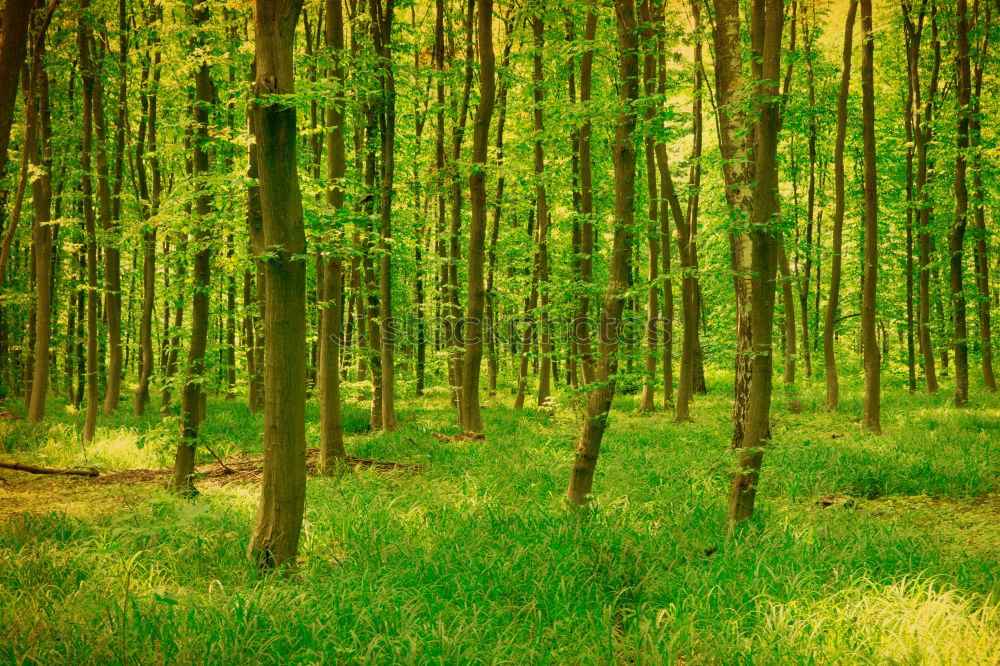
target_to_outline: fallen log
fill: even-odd
[[[91,477],[95,477],[99,476],[99,471],[95,468],[71,469],[54,469],[16,463],[12,463],[0,462],[0,469],[7,469],[35,474],[58,475],[67,475]]]

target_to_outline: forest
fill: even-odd
[[[1000,308],[1000,0],[0,0],[0,663],[117,663],[1000,664],[1000,406],[992,352],[993,309]]]

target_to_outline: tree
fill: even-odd
[[[779,70],[784,11],[784,0],[754,0],[751,7],[751,34],[754,119],[746,113],[747,91],[742,69],[743,61],[739,6],[737,0],[715,0],[715,72],[720,144],[723,160],[723,173],[731,219],[730,243],[736,295],[737,317],[733,448],[739,450],[739,470],[733,480],[729,509],[731,528],[752,516],[764,446],[770,438],[770,407],[773,357],[772,339],[778,235],[773,219],[778,210],[776,153],[779,122]]]
[[[293,53],[295,31],[302,0],[254,1],[254,22],[256,77],[254,84],[255,100],[251,113],[258,145],[258,171],[265,246],[271,255],[265,263],[266,299],[265,332],[267,343],[265,354],[264,464],[261,485],[261,499],[249,547],[252,560],[263,569],[295,563],[305,503],[305,261],[305,236],[296,159],[296,109],[280,98],[294,92]]]
[[[78,33],[78,41],[83,97],[83,127],[81,147],[81,185],[85,230],[87,278],[87,307],[86,382],[87,404],[83,437],[83,442],[90,442],[95,436],[99,394],[98,383],[98,328],[97,307],[99,298],[97,280],[96,222],[93,207],[93,191],[91,177],[91,155],[93,143],[94,125],[95,71],[92,63],[91,50],[92,35],[89,26],[89,0],[80,0],[79,7],[80,11]]]
[[[837,124],[834,155],[835,183],[835,209],[833,223],[830,285],[824,323],[824,359],[826,375],[826,410],[835,410],[839,402],[839,380],[834,343],[841,284],[843,233],[843,226],[845,210],[845,183],[844,154],[848,117],[848,101],[851,73],[851,59],[853,47],[853,33],[857,10],[857,0],[851,0],[845,25],[841,78],[837,107]]]
[[[636,152],[633,142],[636,120],[635,104],[638,97],[638,65],[636,20],[633,0],[615,0],[614,8],[618,41],[620,102],[613,147],[615,186],[614,234],[609,277],[599,321],[598,359],[594,382],[589,385],[585,415],[567,490],[567,500],[571,507],[585,507],[592,487],[594,474],[615,391],[615,375],[617,371],[617,353],[621,328],[621,321],[631,269],[631,250],[634,209]]]
[[[208,64],[202,61],[195,72],[194,130],[192,164],[196,195],[196,212],[199,222],[194,237],[196,249],[194,264],[194,290],[192,301],[191,333],[186,375],[182,395],[181,418],[181,436],[176,453],[171,486],[174,491],[183,494],[195,493],[192,477],[195,467],[195,449],[203,416],[202,406],[205,378],[205,359],[208,333],[211,265],[212,248],[210,243],[211,233],[205,221],[212,211],[212,195],[205,181],[209,173],[209,111],[216,95]],[[195,28],[205,25],[209,19],[207,3],[200,3],[191,11]]]
[[[968,223],[968,191],[967,178],[971,107],[971,82],[970,45],[968,33],[968,0],[957,0],[956,34],[957,52],[956,94],[957,98],[957,147],[955,167],[955,217],[948,237],[951,299],[954,322],[955,407],[966,407],[968,402],[968,350],[966,308],[963,268],[964,252],[964,239]]]
[[[6,175],[9,139],[14,117],[14,113],[21,68],[24,61],[30,15],[34,3],[28,0],[9,2],[5,6],[0,27],[0,180]],[[0,215],[5,208],[7,190],[3,189],[3,198],[0,202]],[[56,5],[56,0],[52,0],[49,15]]]
[[[34,424],[43,421],[49,376],[52,306],[52,271],[54,229],[51,222],[52,180],[52,150],[48,76],[43,62],[45,33],[51,13],[38,28],[32,51],[30,83],[26,100],[25,145],[32,169],[37,172],[31,183],[34,214],[33,241],[37,297],[35,307],[35,335],[33,355],[33,373],[27,419]]]
[[[862,306],[862,349],[864,358],[865,384],[862,429],[875,434],[881,434],[880,404],[881,358],[876,336],[876,308],[878,269],[878,212],[876,147],[875,134],[874,63],[874,37],[872,29],[872,0],[861,0],[861,15],[863,35],[862,56],[862,127],[864,150],[864,260]]]
[[[487,207],[485,181],[489,129],[495,103],[495,57],[493,51],[492,23],[493,19],[492,0],[478,0],[478,27],[480,78],[480,99],[473,126],[472,170],[469,177],[469,182],[472,217],[469,234],[468,269],[468,298],[465,327],[465,354],[463,366],[460,414],[464,431],[477,433],[483,431],[483,425],[480,410],[479,384],[483,342],[483,317],[485,301],[485,286],[483,273]]]
[[[323,291],[327,299],[327,307],[320,320],[319,350],[318,354],[321,419],[320,430],[320,463],[323,470],[328,472],[346,456],[341,416],[340,375],[342,321],[341,298],[343,294],[343,264],[337,248],[325,261],[322,273]],[[326,109],[327,173],[329,181],[327,189],[327,202],[336,215],[344,208],[344,191],[341,182],[346,170],[344,130],[345,115],[344,26],[342,0],[326,0],[326,15],[325,38],[327,47],[333,49],[335,61],[331,74],[338,87],[333,103]]]

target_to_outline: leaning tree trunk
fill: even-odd
[[[257,99],[251,112],[258,144],[258,170],[265,245],[274,254],[265,264],[267,299],[265,331],[267,343],[265,365],[264,455],[261,500],[248,549],[256,565],[266,569],[295,563],[305,503],[305,423],[306,373],[305,261],[305,241],[301,197],[296,162],[296,107],[263,100],[264,96],[294,93],[293,60],[295,29],[302,0],[254,0],[254,20],[256,69],[255,92]]]
[[[485,174],[488,146],[488,135],[495,102],[495,60],[492,34],[493,0],[479,0],[478,33],[480,76],[480,100],[474,120],[472,166],[469,181],[472,216],[469,235],[468,268],[468,298],[465,329],[465,354],[463,364],[460,416],[461,414],[463,431],[477,433],[484,431],[480,410],[479,384],[483,346],[483,317],[485,301],[484,260],[487,208]]]
[[[862,429],[873,434],[881,434],[880,415],[880,352],[876,337],[876,309],[878,266],[878,210],[876,165],[874,78],[873,74],[874,40],[872,29],[872,0],[860,0],[863,35],[862,58],[862,122],[864,165],[864,274],[862,298],[862,322],[863,363],[865,372],[865,389],[862,419]]]
[[[615,179],[615,210],[614,231],[609,280],[599,322],[599,351],[594,384],[588,384],[589,392],[584,420],[567,489],[567,500],[570,506],[585,507],[591,491],[602,439],[614,396],[618,342],[621,329],[621,318],[631,270],[631,229],[633,225],[636,153],[633,142],[636,119],[635,103],[638,96],[638,67],[636,21],[633,0],[615,0],[614,7],[617,29],[619,56],[619,78],[621,106],[612,150]]]
[[[723,173],[731,214],[749,220],[749,229],[730,234],[737,303],[735,391],[732,446],[739,451],[738,470],[732,482],[729,510],[730,529],[749,518],[753,513],[763,449],[770,437],[770,411],[773,353],[773,323],[778,236],[772,220],[778,211],[776,149],[780,124],[779,103],[780,54],[784,17],[784,0],[754,0],[750,11],[753,57],[753,116],[745,110],[748,92],[743,74],[743,51],[738,0],[715,0],[716,91],[719,109],[720,143],[724,160]]]

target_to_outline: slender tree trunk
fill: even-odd
[[[160,49],[154,45],[152,59],[152,83],[148,93],[146,88],[148,73],[144,74],[140,102],[142,117],[136,143],[136,168],[140,193],[143,199],[142,209],[148,225],[148,216],[155,216],[158,212],[162,186],[157,150],[158,95],[160,72]],[[145,226],[142,234],[143,260],[143,302],[140,320],[140,369],[134,407],[135,416],[142,416],[150,397],[149,385],[154,363],[154,356],[152,336],[156,273],[156,230],[155,226]],[[152,188],[149,192],[145,160],[146,136],[151,154],[150,165],[152,173]]]
[[[485,187],[489,129],[495,103],[495,57],[493,51],[493,0],[478,0],[478,35],[480,78],[480,100],[474,120],[472,166],[469,181],[472,215],[469,237],[468,266],[468,300],[465,325],[465,353],[463,366],[460,414],[464,431],[478,433],[484,431],[480,410],[479,384],[483,343],[483,316],[485,303],[484,258],[487,209],[486,187]]]
[[[385,0],[384,7],[381,0],[370,0],[373,42],[381,61],[378,77],[381,85],[381,98],[379,104],[382,163],[381,175],[380,232],[379,248],[380,254],[380,282],[379,305],[381,385],[381,426],[384,431],[395,431],[397,426],[394,402],[394,356],[395,334],[392,310],[392,256],[391,252],[392,236],[391,220],[394,176],[395,170],[395,102],[396,96],[393,69],[391,35],[392,31],[394,0]]]
[[[622,105],[618,115],[616,132],[612,149],[615,179],[615,221],[609,280],[599,322],[599,351],[595,379],[589,387],[586,412],[567,489],[567,502],[572,506],[585,507],[591,491],[602,439],[614,395],[618,342],[621,329],[621,320],[631,267],[631,228],[633,223],[634,207],[636,150],[632,144],[636,123],[635,103],[638,97],[638,69],[636,20],[633,0],[615,0],[614,10],[618,35],[620,97]]]
[[[91,178],[91,155],[93,143],[94,121],[95,74],[91,56],[91,32],[83,15],[89,11],[89,0],[80,0],[80,16],[78,38],[83,96],[83,133],[81,145],[81,186],[83,201],[86,244],[87,282],[87,331],[86,376],[87,407],[84,426],[83,441],[87,444],[94,439],[99,396],[98,383],[98,325],[97,308],[99,296],[97,282],[96,222],[93,206],[93,190]]]
[[[546,166],[543,143],[544,129],[544,77],[543,60],[544,38],[544,7],[540,7],[531,19],[534,42],[533,65],[534,106],[533,114],[535,138],[533,148],[535,187],[536,220],[538,231],[538,274],[540,306],[538,310],[538,326],[540,365],[538,375],[537,406],[544,406],[550,401],[552,364],[552,345],[549,318],[549,270],[548,243],[550,220],[546,186],[544,182]]]
[[[913,159],[913,129],[911,109],[913,92],[911,88],[908,92],[905,126],[907,143],[905,172],[907,209],[906,218],[906,257],[905,261],[906,281],[906,327],[908,387],[910,393],[914,393],[916,389],[916,362],[914,340],[913,257],[913,182],[914,178]]]
[[[27,413],[29,423],[40,423],[44,418],[49,376],[53,289],[52,281],[53,243],[53,227],[50,223],[52,194],[51,183],[51,133],[49,122],[48,78],[43,60],[44,54],[44,33],[39,33],[32,51],[31,82],[27,90],[25,140],[31,166],[36,174],[31,183],[34,216],[33,235],[36,291],[32,391]]]
[[[782,286],[782,299],[784,311],[785,362],[783,379],[788,408],[790,412],[796,413],[800,411],[800,407],[797,389],[795,385],[795,366],[797,355],[797,345],[796,340],[797,332],[795,324],[795,307],[790,270],[784,240],[780,240],[778,248],[778,261]]]
[[[658,302],[659,254],[661,244],[658,212],[657,173],[655,161],[655,141],[652,132],[656,114],[653,99],[656,92],[656,67],[655,36],[651,4],[652,0],[641,0],[640,14],[643,25],[641,39],[646,45],[643,61],[643,81],[647,107],[645,118],[647,129],[644,140],[645,166],[647,186],[647,221],[646,232],[648,253],[647,266],[646,342],[647,346],[642,388],[639,405],[639,411],[654,411],[658,349],[657,321],[661,315]]]
[[[486,323],[488,327],[486,338],[488,345],[488,380],[490,394],[496,393],[497,387],[497,378],[499,367],[499,356],[497,346],[497,300],[494,286],[497,255],[496,249],[499,235],[499,227],[503,212],[505,180],[503,171],[504,147],[504,131],[506,119],[506,109],[508,90],[508,84],[501,78],[497,94],[497,125],[496,142],[498,177],[497,182],[487,263],[488,263],[485,292],[486,304]],[[500,67],[504,71],[508,70],[513,39],[508,34]]]
[[[853,33],[857,10],[857,0],[851,0],[845,26],[841,79],[837,111],[837,125],[834,155],[835,181],[835,208],[832,233],[831,274],[824,328],[824,360],[826,375],[826,408],[830,411],[835,410],[839,401],[839,382],[834,345],[841,282],[843,235],[843,226],[845,210],[845,183],[844,150],[848,117],[848,102],[851,72],[851,59],[853,47]]]
[[[343,291],[343,269],[341,257],[335,255],[325,259],[323,274],[323,293],[327,300],[325,313],[320,320],[319,377],[320,421],[320,465],[324,473],[330,473],[346,456],[341,418],[340,367],[342,324],[341,298]],[[332,105],[326,109],[327,175],[329,183],[327,191],[327,203],[335,212],[344,208],[344,192],[340,183],[346,171],[344,124],[346,100],[343,92],[346,81],[344,63],[345,58],[343,9],[341,0],[326,0],[325,44],[332,52],[335,59],[331,75],[339,86]]]
[[[876,164],[874,77],[873,73],[874,53],[874,37],[872,29],[872,0],[860,0],[863,35],[862,56],[862,129],[864,145],[864,281],[862,295],[862,334],[865,377],[865,391],[862,418],[862,429],[873,434],[881,434],[880,415],[880,353],[876,336],[876,325],[878,262],[878,209]]]
[[[992,394],[998,390],[993,366],[989,269],[989,257],[987,243],[988,236],[986,228],[983,177],[984,160],[982,148],[981,117],[981,103],[983,91],[983,76],[987,52],[989,31],[986,31],[978,55],[974,76],[975,93],[971,124],[971,138],[974,148],[975,164],[973,173],[974,205],[974,221],[976,232],[975,262],[978,297],[979,334],[982,350],[982,369],[985,387]],[[989,25],[990,9],[987,8],[985,18]]]
[[[256,68],[255,90],[258,100],[251,109],[258,145],[258,170],[265,245],[275,255],[265,263],[267,302],[265,325],[267,343],[265,365],[264,456],[261,500],[249,547],[252,560],[263,569],[295,563],[305,503],[305,263],[300,259],[306,248],[296,158],[296,108],[260,100],[265,95],[293,93],[293,56],[295,29],[302,0],[254,1],[254,21]]]
[[[196,251],[194,263],[194,292],[192,298],[191,334],[186,374],[182,394],[181,417],[181,435],[176,454],[171,485],[174,491],[181,494],[195,493],[192,477],[195,470],[195,449],[203,416],[202,396],[204,392],[205,358],[208,337],[211,257],[211,233],[205,221],[212,212],[212,197],[204,180],[209,172],[208,132],[209,113],[215,94],[208,64],[203,62],[195,72],[194,130],[192,139],[193,151],[192,163],[195,182],[197,227],[194,236]],[[199,32],[208,20],[208,5],[200,5],[193,12],[194,29]]]
[[[967,155],[970,143],[971,88],[970,46],[968,32],[968,11],[967,0],[957,0],[956,36],[957,48],[957,82],[956,86],[958,125],[954,191],[955,195],[955,217],[949,235],[950,286],[954,327],[955,407],[965,407],[968,403],[968,351],[966,305],[963,270],[964,248],[964,239],[968,223]]]
[[[585,385],[594,382],[595,368],[590,323],[591,297],[595,235],[593,201],[593,183],[591,151],[592,122],[589,107],[592,91],[592,77],[594,53],[593,45],[596,34],[597,15],[592,5],[588,5],[584,31],[584,39],[588,47],[582,54],[580,68],[580,102],[585,110],[585,116],[579,130],[579,155],[581,214],[579,273],[581,282],[581,289],[574,321],[572,327],[572,334],[579,350],[582,379]]]

